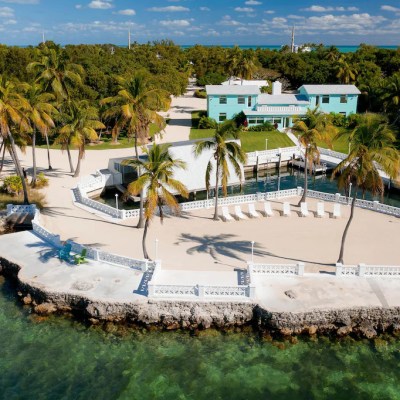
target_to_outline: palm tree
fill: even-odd
[[[399,113],[400,97],[400,73],[396,73],[384,81],[383,100],[384,100],[385,110],[393,110]]]
[[[111,105],[105,112],[103,116],[107,119],[111,118],[115,120],[115,124],[113,130],[113,137],[116,142],[121,129],[126,128],[129,137],[134,137],[134,143],[136,159],[138,159],[138,142],[142,141],[149,136],[149,130],[151,123],[155,123],[160,130],[165,128],[166,123],[164,119],[158,112],[169,107],[170,103],[170,96],[168,92],[164,90],[152,87],[144,75],[135,75],[134,77],[126,79],[121,77],[118,78],[119,86],[119,90],[116,96],[103,99],[100,105]],[[143,212],[143,196],[141,196],[140,205],[140,215],[137,227],[142,229],[144,225]]]
[[[60,130],[56,142],[61,144],[68,151],[70,163],[71,166],[71,159],[69,151],[69,147],[70,143],[73,147],[77,147],[79,151],[77,165],[73,176],[75,177],[79,176],[81,163],[85,150],[86,141],[95,140],[98,138],[96,130],[105,128],[105,125],[100,121],[97,108],[91,106],[87,100],[82,100],[80,101],[71,101],[69,105],[69,112],[66,116],[66,123]]]
[[[150,259],[146,247],[146,239],[149,225],[158,208],[158,210],[161,221],[163,223],[164,212],[162,207],[165,205],[179,213],[179,204],[171,190],[184,198],[188,198],[188,192],[185,186],[180,182],[173,178],[175,168],[185,168],[186,166],[182,160],[172,158],[168,150],[170,146],[166,144],[162,145],[155,144],[149,149],[144,149],[147,155],[147,159],[143,161],[139,159],[127,160],[124,164],[133,165],[142,171],[141,175],[133,182],[129,184],[127,189],[129,193],[135,196],[144,191],[146,196],[144,211],[145,221],[142,243],[144,258]]]
[[[29,63],[26,70],[35,74],[36,82],[42,85],[45,91],[53,93],[60,105],[65,104],[64,100],[69,100],[70,96],[70,91],[75,87],[82,84],[82,77],[84,70],[82,66],[74,63],[69,62],[64,50],[59,48],[50,48],[45,47],[41,61]],[[49,170],[52,169],[50,157],[50,152],[48,135],[46,131],[45,135],[47,147]]]
[[[252,79],[252,77],[257,68],[255,64],[256,59],[255,55],[252,51],[250,52],[244,52],[238,62],[236,68],[237,66],[237,76],[241,78],[242,85],[244,79]]]
[[[4,76],[0,75],[0,132],[3,138],[3,141],[9,142],[10,155],[14,162],[17,174],[20,176],[22,182],[24,197],[24,203],[29,204],[28,192],[22,169],[16,149],[16,141],[13,132],[28,132],[30,129],[29,122],[24,115],[24,110],[28,109],[29,105],[27,101],[21,93],[26,89],[26,85],[7,80]]]
[[[291,129],[298,134],[298,138],[299,142],[305,149],[304,162],[305,160],[304,168],[305,178],[303,194],[298,204],[299,205],[306,200],[308,184],[308,167],[311,171],[314,163],[318,163],[320,158],[320,153],[318,149],[318,143],[322,142],[327,143],[330,147],[331,139],[336,133],[336,129],[332,124],[329,115],[322,112],[317,108],[313,109],[308,109],[304,118],[298,120]]]
[[[350,83],[355,81],[358,73],[357,69],[353,66],[348,63],[345,58],[341,57],[338,61],[337,68],[338,71],[336,76],[342,84],[350,84]]]
[[[36,134],[38,130],[44,137],[47,137],[48,130],[55,127],[52,115],[57,114],[57,110],[51,103],[56,97],[52,94],[43,92],[41,86],[37,84],[33,84],[28,89],[25,96],[29,104],[29,108],[25,112],[25,116],[30,122],[32,129],[32,147],[33,167],[33,171],[31,185],[35,187],[36,181],[36,155],[35,151],[36,139]]]
[[[197,142],[194,149],[194,153],[196,157],[206,150],[212,150],[212,156],[207,165],[205,179],[207,192],[209,191],[210,185],[210,177],[214,167],[214,162],[216,167],[215,178],[215,210],[213,219],[218,221],[218,196],[219,182],[221,179],[221,184],[224,197],[227,197],[227,187],[230,174],[229,169],[229,161],[238,177],[242,178],[241,164],[245,164],[247,158],[246,154],[238,143],[234,141],[228,141],[229,138],[235,139],[239,139],[239,132],[234,121],[229,120],[217,126],[214,137]]]
[[[350,216],[342,236],[340,252],[337,263],[344,264],[344,251],[347,234],[354,215],[355,204],[358,190],[360,189],[364,192],[367,190],[371,191],[373,195],[383,193],[384,189],[384,185],[378,169],[379,168],[389,175],[390,178],[396,178],[400,170],[400,158],[399,153],[395,146],[396,137],[384,118],[377,114],[364,114],[355,129],[350,133],[349,138],[352,144],[350,154],[334,169],[332,178],[339,175],[338,184],[340,188],[346,187],[351,182],[354,184],[355,188],[351,206]],[[346,133],[342,132],[339,136],[343,136]]]

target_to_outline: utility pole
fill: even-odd
[[[295,39],[294,41],[295,35],[295,28],[293,25],[292,30],[291,45],[291,53],[294,53],[295,51]]]
[[[43,30],[42,33],[42,42],[44,46],[46,42],[45,41],[45,34]]]
[[[129,28],[128,35],[128,48],[130,51],[131,47],[131,31]]]

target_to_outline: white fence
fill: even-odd
[[[359,264],[358,266],[352,265],[351,266],[339,264],[336,265],[336,276],[343,277],[373,277],[380,278],[385,277],[396,278],[400,278],[400,266],[374,265]]]
[[[290,264],[263,264],[248,262],[247,269],[248,267],[248,273],[250,277],[250,281],[252,282],[252,278],[257,275],[280,276],[303,276],[305,267],[304,263]]]
[[[33,215],[35,215],[36,210],[36,206],[35,204],[25,205],[18,205],[8,204],[7,207],[7,216],[8,216],[14,213],[27,213]]]
[[[293,158],[293,154],[297,157],[300,153],[298,147],[294,146],[291,147],[281,148],[269,150],[259,151],[247,153],[247,160],[246,167],[253,166],[260,164],[267,164],[273,162],[277,162],[281,157],[281,161],[287,161]]]
[[[67,242],[71,243],[73,252],[80,254],[85,247],[87,250],[87,258],[106,263],[126,267],[143,271],[151,271],[155,268],[156,262],[143,259],[134,259],[106,252],[68,240]],[[61,248],[63,245],[60,239],[60,236],[52,233],[45,228],[40,223],[40,212],[36,210],[34,219],[32,221],[33,230],[38,237],[57,248]]]
[[[318,147],[318,149],[321,155],[324,155],[332,157],[341,160],[343,160],[349,155],[321,147]]]

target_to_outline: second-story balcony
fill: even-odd
[[[256,107],[256,111],[259,112],[272,115],[303,115],[305,114],[307,109],[306,107],[292,106],[269,106],[261,105]]]

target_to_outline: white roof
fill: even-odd
[[[275,95],[263,94],[258,97],[258,105],[275,105],[273,104],[280,105],[282,104],[287,105],[308,105],[309,102],[305,96],[293,94],[285,94]]]
[[[228,86],[222,85],[206,85],[206,89],[207,95],[260,95],[260,90],[258,86],[250,85],[226,85]]]
[[[314,95],[322,94],[320,95],[329,94],[335,94],[339,95],[352,94],[357,95],[361,93],[358,88],[354,85],[341,85],[303,85],[302,88],[309,94],[316,94]]]
[[[233,78],[222,83],[220,84],[225,86],[228,85],[234,85],[253,86],[257,86],[259,87],[268,86],[268,82],[265,80],[242,80],[239,78]]]

